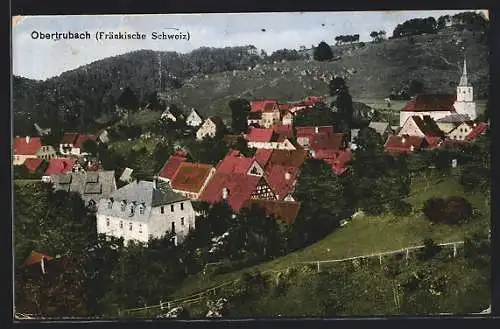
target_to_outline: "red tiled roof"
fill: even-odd
[[[418,112],[441,111],[448,111],[455,112],[454,106],[453,106],[456,99],[456,95],[434,94],[418,95],[415,99],[410,101],[401,111],[412,112]]]
[[[420,149],[424,144],[425,139],[420,137],[414,136],[405,136],[389,135],[389,136],[384,146],[387,152],[392,153],[411,152],[411,146],[413,146],[415,151]]]
[[[273,125],[272,129],[281,136],[285,137],[286,138],[290,138],[294,136],[293,126],[292,125],[288,125],[276,124],[277,125]]]
[[[210,173],[213,168],[211,165],[186,162],[182,162],[173,177],[171,183],[172,188],[176,190],[194,193],[199,193],[206,181],[209,177]]]
[[[271,149],[257,149],[255,156],[256,161],[264,168],[265,168],[269,161],[273,152],[273,150]]]
[[[312,126],[306,126],[302,127],[296,127],[296,136],[299,137],[309,137],[312,135],[317,134],[316,132],[316,128],[318,129],[318,133],[325,134],[333,134],[334,132],[333,126],[320,126],[316,127]]]
[[[27,168],[29,172],[33,173],[40,167],[43,162],[43,159],[37,158],[29,158],[24,161],[23,165]]]
[[[34,137],[29,139],[29,142],[26,141],[26,137],[16,137],[14,140],[14,154],[19,155],[35,155],[39,151],[42,146],[41,139],[38,137]]]
[[[52,260],[55,258],[45,254],[34,251],[31,252],[31,253],[25,261],[24,265],[26,266],[30,266],[35,264],[39,264],[43,258],[48,261]]]
[[[49,166],[45,172],[45,176],[50,176],[58,174],[64,174],[72,171],[74,165],[75,165],[76,161],[72,159],[64,158],[54,158],[56,159],[51,159],[49,162]]]
[[[269,142],[272,140],[273,136],[273,129],[265,128],[258,128],[252,127],[247,137],[247,140],[251,142]]]
[[[272,153],[267,165],[282,165],[286,167],[291,167],[300,168],[304,162],[307,158],[307,151],[303,150],[278,150],[274,149]]]
[[[290,202],[274,200],[261,200],[251,199],[244,204],[245,208],[259,207],[264,209],[267,215],[283,221],[288,224],[293,224],[295,220],[298,215],[300,208],[300,202]]]
[[[158,176],[167,179],[172,179],[174,175],[179,167],[183,162],[187,161],[187,158],[182,156],[176,155],[171,155],[163,167]]]
[[[294,183],[297,178],[299,174],[299,168],[293,167],[288,167],[280,165],[271,165],[266,168],[266,179],[269,185],[273,191],[279,198],[279,200],[283,200],[289,193],[293,192],[294,188]],[[287,172],[289,176],[287,180]]]
[[[308,96],[305,101],[307,102],[320,103],[326,102],[326,97],[322,96]]]
[[[247,201],[251,198],[251,194],[255,191],[261,178],[261,177],[254,176],[238,173],[234,173],[216,172],[202,193],[199,199],[213,204],[222,201],[222,192],[224,188],[227,188],[229,193],[228,198],[228,203],[235,212],[239,211],[246,201]]]
[[[79,134],[77,133],[64,133],[64,134],[60,142],[60,144],[69,144],[74,145],[77,139]]]
[[[251,102],[251,112],[260,112],[264,111],[265,106],[269,103],[274,104],[278,103],[277,102],[277,100],[254,100],[252,101]]]
[[[293,104],[287,103],[283,104],[279,104],[279,107],[280,111],[286,111],[290,110],[293,106]]]
[[[443,133],[435,121],[429,116],[424,116],[424,118],[422,118],[418,116],[413,116],[411,117],[417,126],[423,134],[427,136],[438,137],[443,137]]]
[[[338,150],[342,147],[343,133],[337,133],[335,134],[316,134],[312,135],[309,141],[309,147],[316,151],[321,149],[328,150]]]
[[[74,147],[77,148],[82,148],[84,143],[85,142],[89,140],[95,141],[97,140],[97,136],[92,135],[88,135],[82,134],[83,135],[78,135],[78,136],[74,144]]]
[[[427,144],[427,148],[432,150],[433,149],[440,147],[442,142],[443,142],[443,138],[439,137],[431,136],[425,136],[424,138]]]
[[[484,122],[479,122],[465,138],[467,141],[471,141],[476,139],[478,137],[486,132],[488,128],[488,125]]]
[[[224,159],[219,162],[216,168],[216,171],[222,173],[235,173],[246,174],[255,160],[255,158],[247,158],[240,154],[240,152],[235,150],[230,150]]]

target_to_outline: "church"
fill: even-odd
[[[473,94],[473,88],[468,79],[466,63],[466,59],[464,59],[462,74],[459,85],[457,87],[456,95],[444,94],[422,94],[417,96],[406,105],[400,112],[400,121],[399,125],[402,127],[408,118],[412,116],[418,116],[422,118],[425,116],[429,116],[436,121],[448,117],[465,118],[468,120],[475,120],[477,117],[476,105]]]

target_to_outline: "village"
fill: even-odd
[[[70,132],[65,133],[57,148],[42,143],[41,137],[17,136],[14,141],[14,167],[23,166],[29,174],[39,173],[41,182],[53,184],[54,189],[79,193],[87,205],[96,215],[97,232],[131,241],[146,243],[153,237],[160,238],[170,231],[174,244],[181,243],[191,230],[196,230],[196,211],[190,202],[203,201],[213,204],[220,202],[226,203],[236,213],[245,208],[256,206],[264,208],[269,215],[291,225],[299,212],[301,201],[294,196],[295,187],[305,160],[309,158],[324,161],[336,175],[342,175],[348,170],[356,145],[359,129],[352,129],[347,140],[344,132],[336,132],[333,126],[294,126],[294,117],[304,111],[315,111],[315,104],[327,104],[328,96],[311,96],[299,102],[281,103],[276,100],[252,100],[247,120],[248,132],[238,136],[245,139],[249,148],[255,150],[254,156],[244,156],[240,151],[231,149],[217,165],[190,162],[186,150],[179,148],[166,160],[162,169],[149,181],[132,178],[133,168],[127,168],[119,175],[112,170],[102,170],[98,158],[86,152],[85,144],[104,144],[109,142],[106,129],[98,135]],[[462,74],[455,95],[422,94],[415,97],[400,111],[399,126],[392,126],[387,122],[370,122],[369,127],[383,138],[386,153],[394,155],[444,148],[471,142],[488,130],[488,123],[479,121],[473,96],[473,87],[468,81],[467,64],[464,59]],[[218,136],[234,138],[219,117],[204,118],[193,108],[188,116],[166,109],[161,118],[173,121],[182,120],[195,131],[197,141]],[[38,127],[41,134],[49,133]],[[121,186],[117,189],[117,177]],[[451,166],[458,166],[455,160]]]

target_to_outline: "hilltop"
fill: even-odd
[[[460,32],[449,29],[436,34],[386,40],[378,43],[356,43],[332,47],[335,60],[328,62],[320,62],[308,59],[267,63],[259,56],[253,46],[217,49],[213,48],[203,48],[187,54],[142,50],[104,59],[64,73],[57,77],[42,81],[36,81],[14,77],[14,110],[16,131],[21,134],[24,127],[29,128],[34,121],[45,126],[57,123],[67,129],[95,129],[94,120],[114,111],[115,102],[124,86],[130,86],[143,103],[151,93],[160,90],[159,67],[159,58],[162,58],[163,91],[160,96],[170,103],[174,103],[185,111],[195,106],[203,116],[218,114],[227,120],[231,117],[227,102],[240,96],[247,99],[262,98],[274,98],[285,101],[301,99],[308,95],[327,95],[327,83],[335,75],[345,76],[353,99],[369,103],[374,100],[380,101],[389,95],[393,89],[399,90],[411,80],[417,80],[422,83],[425,91],[453,93],[458,82],[465,49],[468,61],[469,75],[478,99],[487,99],[489,78],[488,49],[483,33],[466,31]]]

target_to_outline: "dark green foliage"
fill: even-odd
[[[441,198],[430,198],[424,202],[423,212],[430,221],[438,223],[453,224],[459,224],[471,218],[473,214],[473,209],[471,203],[463,197],[453,196],[445,199]]]
[[[436,33],[437,29],[437,23],[434,17],[431,17],[421,19],[419,18],[411,19],[401,24],[397,25],[393,32],[393,38],[399,38],[424,34],[429,34]]]
[[[462,167],[461,176],[460,180],[463,187],[469,191],[476,190],[488,194],[491,188],[491,170],[490,137],[487,135],[478,138],[470,147],[465,149],[463,153],[468,154],[469,161]]]
[[[390,209],[393,214],[397,216],[406,216],[412,213],[412,205],[409,203],[402,200],[395,200],[391,202],[390,203]]]
[[[292,61],[296,60],[305,59],[305,56],[300,54],[297,50],[293,49],[281,49],[274,51],[272,54],[267,57],[267,61],[272,63],[276,61],[277,62],[281,62],[282,60],[287,61]]]
[[[231,100],[228,104],[231,110],[232,116],[232,121],[231,125],[232,131],[236,133],[243,132],[247,132],[248,126],[247,117],[250,111],[250,104],[247,100],[239,98],[240,99]]]
[[[307,108],[299,112],[294,118],[294,126],[332,126],[336,121],[336,116],[334,112],[327,106],[323,104],[318,104],[311,108]]]
[[[438,255],[442,248],[442,247],[436,244],[432,239],[428,238],[427,237],[424,241],[424,248],[420,249],[417,253],[417,258],[422,261],[427,261],[433,258],[437,255]]]
[[[335,36],[336,45],[348,43],[359,42],[359,39],[360,35],[358,34],[354,34],[356,35],[340,35],[336,37]]]
[[[217,138],[210,138],[206,137],[201,141],[191,141],[187,142],[187,147],[190,155],[193,161],[196,162],[215,165],[224,158],[228,151],[226,144],[221,140]]]
[[[237,150],[246,157],[251,157],[255,155],[257,149],[248,147],[248,143],[246,139],[242,137],[238,137],[236,141],[232,146],[231,144],[231,148]]]
[[[330,95],[335,98],[331,105],[332,107],[336,109],[337,115],[342,127],[344,128],[340,130],[345,132],[350,131],[353,121],[353,114],[354,114],[352,98],[345,80],[340,77],[336,77],[330,81],[329,84]]]
[[[87,140],[83,143],[82,147],[82,151],[94,156],[97,155],[98,148],[97,143],[96,141],[92,140]]]
[[[159,172],[162,168],[165,163],[168,159],[174,152],[174,150],[173,146],[169,143],[158,143],[156,145],[152,155],[154,163],[154,170],[155,172]]]
[[[323,41],[318,44],[318,46],[314,48],[313,56],[314,60],[321,61],[328,61],[332,59],[333,57],[333,53],[331,47],[325,42]]]

